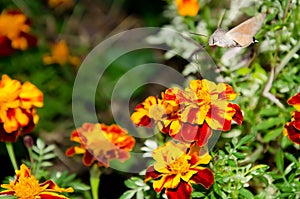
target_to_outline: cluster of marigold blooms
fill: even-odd
[[[15,142],[19,137],[29,133],[34,127],[38,123],[39,117],[36,112],[36,108],[39,108],[43,106],[43,93],[34,85],[28,81],[21,84],[20,81],[11,79],[8,75],[2,75],[2,78],[0,82],[0,141],[5,142]],[[63,192],[73,192],[72,188],[63,189],[56,185],[53,181],[49,180],[39,184],[37,180],[30,172],[26,165],[22,164],[19,170],[16,171],[16,179],[8,184],[2,184],[1,188],[7,189],[0,192],[0,196],[15,196],[20,199],[37,198],[60,199],[68,199],[63,195],[57,194]]]
[[[230,103],[229,100],[233,100],[237,97],[232,87],[227,84],[223,83],[216,84],[210,81],[204,79],[202,80],[192,80],[189,85],[184,90],[177,87],[169,88],[162,93],[160,98],[152,96],[145,99],[145,101],[136,106],[135,111],[131,116],[132,121],[138,126],[149,127],[157,126],[160,132],[168,135],[174,139],[174,141],[168,141],[165,145],[154,150],[153,157],[155,161],[154,165],[149,167],[146,172],[146,181],[153,179],[153,187],[156,192],[161,192],[165,187],[165,193],[169,199],[180,198],[191,198],[192,188],[191,184],[195,183],[203,185],[207,190],[214,183],[214,176],[210,169],[204,167],[203,164],[208,164],[212,158],[205,149],[210,138],[215,131],[227,131],[231,129],[232,120],[241,125],[243,119],[243,115],[238,105]]]
[[[31,27],[31,22],[21,11],[17,10],[4,10],[0,16],[0,57],[10,56],[18,50],[26,50],[30,47],[36,47],[38,43],[38,38],[30,33]],[[51,46],[51,54],[44,55],[42,59],[45,65],[58,64],[62,66],[69,63],[74,66],[79,66],[81,62],[80,58],[70,55],[69,50],[67,44],[65,40],[60,40]],[[65,5],[60,1],[55,1],[51,0],[48,4],[59,5]],[[70,0],[69,4],[73,3]]]
[[[36,107],[43,107],[43,94],[36,86],[31,83],[27,81],[22,84],[20,81],[11,79],[8,75],[2,75],[0,82],[0,141],[5,142],[15,142],[19,136],[29,133],[37,123],[40,117],[36,113]]]
[[[25,50],[29,47],[32,47],[37,45],[37,38],[34,36],[30,34],[30,22],[26,16],[21,12],[18,10],[5,10],[1,13],[0,18],[0,56],[8,56],[12,54],[17,50]]]

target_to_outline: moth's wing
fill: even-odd
[[[261,27],[263,23],[266,16],[266,14],[259,14],[243,22],[237,26],[227,32],[226,35],[239,44],[240,46],[245,47],[253,43],[253,38],[254,36],[258,31]]]

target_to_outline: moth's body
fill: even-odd
[[[254,36],[258,31],[261,27],[264,21],[266,15],[264,14],[259,14],[243,22],[229,31],[219,28],[210,36],[208,43],[211,46],[216,46],[229,48],[232,47],[246,47],[255,42]]]

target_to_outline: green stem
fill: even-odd
[[[13,143],[7,142],[6,141],[6,146],[8,153],[9,156],[13,166],[14,170],[18,170],[17,162],[15,156],[14,150],[12,144]]]
[[[90,172],[90,182],[91,188],[93,199],[98,199],[99,195],[98,196],[98,192],[100,181],[101,171],[97,164],[94,164],[91,169]]]

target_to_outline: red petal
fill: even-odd
[[[94,156],[90,153],[88,151],[83,155],[82,159],[85,166],[91,166],[91,164],[92,164],[94,160]]]
[[[213,132],[212,133],[212,129],[210,128],[206,122],[204,122],[204,123],[201,127],[198,135],[198,139],[197,144],[198,146],[202,146],[206,145]]]
[[[28,46],[30,47],[34,47],[37,46],[38,41],[37,37],[34,36],[27,33],[21,32],[20,36],[24,37],[27,41],[28,42]]]
[[[176,189],[166,189],[166,194],[168,198],[169,199],[190,199],[191,197],[192,190],[192,186],[188,183],[184,182],[180,182],[180,183]]]
[[[161,173],[158,172],[154,170],[154,166],[153,165],[149,167],[148,167],[146,171],[145,181],[152,180],[150,179],[155,179],[161,176]]]
[[[75,147],[71,147],[67,149],[65,153],[67,156],[73,156],[75,153]]]
[[[44,192],[40,194],[39,195],[40,199],[69,199],[69,198],[63,195],[60,195],[56,193],[50,192]]]
[[[214,176],[213,174],[209,169],[205,168],[203,169],[199,169],[197,174],[196,174],[190,179],[193,181],[198,184],[204,185],[203,186],[207,189],[209,189],[213,183],[214,181]]]
[[[296,129],[293,125],[293,122],[289,122],[291,123],[287,123],[284,127],[286,128],[288,134],[288,138],[292,141],[298,144],[300,144],[300,131]]]
[[[236,112],[234,116],[233,115],[233,120],[235,121],[240,125],[241,125],[244,118],[244,117],[240,109],[239,105],[235,104],[228,103],[230,104],[227,106],[232,107],[234,108]]]
[[[297,94],[293,96],[287,101],[289,105],[291,105],[300,104],[300,92],[298,93]]]
[[[192,125],[185,123],[183,123],[181,129],[181,134],[184,140],[189,141],[187,142],[191,142],[197,140],[197,138],[199,127],[198,125]]]
[[[21,133],[20,131],[16,131],[9,133],[6,132],[3,127],[3,123],[1,123],[0,126],[0,142],[15,142]]]
[[[14,50],[11,46],[11,42],[7,37],[1,36],[0,37],[0,56],[9,56],[15,52],[15,48]]]

